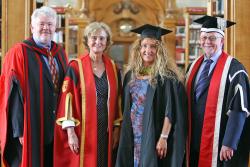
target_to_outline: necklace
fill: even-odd
[[[92,61],[92,67],[94,71],[95,71],[99,70],[97,69],[99,65],[100,68],[100,65],[103,65],[103,61],[99,61],[99,62]]]
[[[150,74],[152,69],[152,67],[150,66],[145,66],[147,67],[144,66],[140,68],[139,73],[141,76],[145,76]]]

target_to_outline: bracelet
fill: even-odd
[[[168,134],[161,134],[160,137],[166,140],[168,139]]]

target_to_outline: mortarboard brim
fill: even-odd
[[[206,15],[202,17],[195,20],[193,21],[199,24],[202,24],[201,32],[217,32],[224,36],[225,35],[224,32],[225,29],[237,23],[227,20],[224,19],[224,18],[208,16],[209,15]]]
[[[173,31],[167,29],[156,26],[150,25],[151,24],[146,24],[144,25],[143,25],[137,28],[131,30],[131,32],[134,32],[138,34],[141,34],[142,39],[143,38],[147,37],[152,38],[154,38],[158,40],[161,40],[161,36],[162,36],[171,32]]]

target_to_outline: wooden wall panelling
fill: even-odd
[[[235,39],[235,27],[236,25],[233,26],[225,30],[225,39],[226,39],[224,43],[224,50],[229,54],[235,57],[235,51],[234,47]],[[232,1],[231,0],[227,0],[224,2],[225,8],[225,9],[229,9],[224,11],[224,18],[232,21],[236,21],[234,20],[235,18],[235,6],[232,5]]]
[[[250,58],[249,53],[250,39],[249,41],[250,33],[250,28],[249,30],[250,21],[249,17],[250,11],[249,12],[250,1],[248,0],[243,0],[239,1],[233,0],[225,0],[225,2],[227,6],[225,6],[225,9],[230,9],[230,12],[229,10],[225,12],[225,18],[230,19],[228,20],[236,21],[236,25],[231,27],[226,31],[227,45],[226,45],[228,52],[238,59],[241,63],[242,62],[246,69],[247,69],[248,73],[250,73]]]
[[[29,24],[30,16],[30,12],[32,1],[30,0],[17,0],[19,1],[13,0],[2,0],[2,21],[3,19],[2,26],[2,40],[1,38],[2,46],[2,60],[3,60],[5,53],[16,43],[21,41],[25,39],[28,34],[29,30]]]
[[[176,38],[175,34],[176,24],[176,20],[174,19],[167,19],[163,22],[163,26],[170,30],[174,31],[164,36],[165,41],[167,50],[168,56],[171,56],[174,60],[175,58],[175,53],[176,47],[175,38]]]
[[[238,59],[246,68],[249,73],[250,69],[250,58],[248,54],[248,48],[250,44],[249,38],[250,34],[249,24],[250,24],[249,16],[250,12],[249,13],[248,6],[250,5],[250,1],[248,0],[243,0],[239,1],[233,0],[225,0],[224,3],[224,18],[236,22],[236,25],[233,26],[225,30],[225,39],[224,50],[229,54]],[[214,3],[218,2],[214,0],[208,0],[208,14],[210,15],[214,15],[215,7]]]

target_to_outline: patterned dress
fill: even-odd
[[[138,167],[140,163],[141,147],[142,131],[143,123],[144,103],[146,95],[148,84],[148,80],[142,80],[136,79],[130,86],[130,92],[132,100],[131,113],[130,117],[131,117],[132,126],[133,130],[134,138],[134,167]]]
[[[95,75],[94,75],[96,87],[97,101],[97,148],[97,166],[100,167],[107,167],[108,165],[108,131],[107,133],[108,125],[108,112],[107,108],[108,90],[108,83],[107,78],[105,70],[100,78]]]

